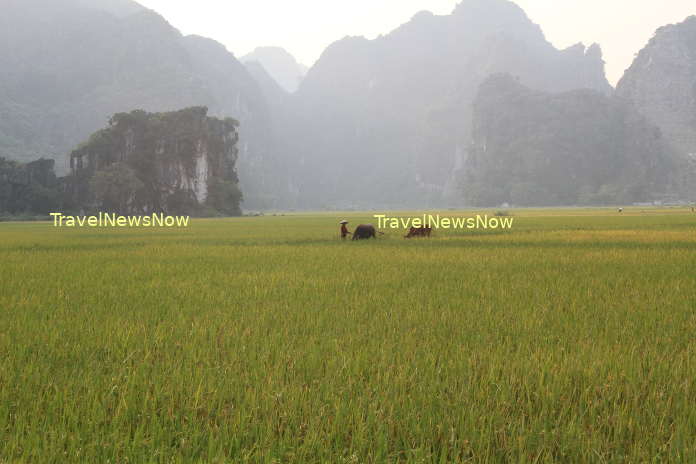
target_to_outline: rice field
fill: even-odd
[[[50,223],[0,223],[0,463],[86,462],[337,463],[576,462],[696,462],[696,215],[689,209],[630,208],[621,213],[614,209],[510,210],[515,222],[511,230],[436,230],[432,239],[403,240],[404,230],[382,229],[387,234],[373,241],[340,241],[338,220],[376,223],[371,213],[298,214],[226,219],[193,219],[189,228],[56,228]],[[474,212],[444,211],[443,216],[471,216]]]

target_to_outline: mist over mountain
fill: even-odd
[[[75,0],[75,3],[85,8],[89,8],[103,11],[119,17],[129,16],[128,15],[146,10],[142,5],[132,0]],[[58,2],[65,1],[67,0],[56,0]]]
[[[291,93],[296,91],[308,70],[306,66],[301,64],[289,53],[284,49],[280,47],[258,47],[252,52],[241,58],[242,63],[249,63],[254,62],[259,63],[276,82],[286,91]]]
[[[662,27],[638,55],[617,86],[617,94],[633,102],[637,109],[660,127],[662,131],[680,155],[684,163],[688,166],[689,176],[681,180],[690,186],[689,190],[692,197],[696,198],[696,189],[693,185],[696,180],[696,16],[691,16],[681,23]]]
[[[64,172],[67,167],[67,155],[93,132],[105,125],[111,114],[139,109],[150,111],[170,111],[192,106],[207,106],[212,116],[234,117],[241,122],[239,170],[247,200],[252,207],[265,187],[277,185],[277,181],[268,177],[267,164],[276,165],[272,158],[275,151],[270,112],[260,88],[241,63],[220,44],[212,40],[194,36],[185,37],[158,14],[128,0],[10,0],[3,5],[0,27],[0,156],[26,161],[43,157],[57,159],[57,170]]]
[[[487,79],[482,85],[474,104],[472,142],[464,168],[463,186],[466,204],[478,206],[494,206],[506,203],[518,206],[542,206],[608,204],[622,204],[653,201],[668,191],[676,169],[673,151],[658,127],[651,123],[628,102],[618,97],[607,96],[595,90],[586,89],[555,93],[530,90],[510,75],[500,74]]]
[[[556,49],[519,6],[507,0],[463,0],[450,15],[439,16],[423,11],[395,30],[373,40],[348,36],[330,45],[309,72],[281,47],[262,47],[238,61],[221,43],[199,36],[184,36],[159,15],[130,0],[6,0],[0,20],[0,157],[21,161],[54,158],[59,174],[67,171],[68,155],[116,113],[174,111],[189,107],[207,107],[211,117],[234,118],[240,122],[237,169],[246,209],[300,208],[304,209],[401,208],[483,205],[593,204],[652,200],[685,191],[696,196],[696,77],[696,17],[660,29],[638,57],[614,91],[606,79],[600,46],[577,44],[563,50]],[[13,165],[12,170],[28,172],[27,168]]]
[[[545,38],[541,30],[518,6],[506,0],[464,0],[450,16],[437,16],[427,12],[418,13],[412,20],[385,36],[370,40],[360,37],[347,37],[330,46],[310,71],[292,100],[294,118],[284,126],[292,128],[284,142],[299,161],[294,180],[300,191],[299,203],[324,207],[363,207],[373,205],[442,205],[448,185],[453,183],[455,167],[462,164],[470,134],[471,104],[481,82],[493,73],[508,72],[519,77],[522,83],[536,89],[554,91],[588,88],[604,93],[613,91],[605,78],[601,50],[595,45],[588,48],[579,45],[558,51]]]
[[[266,101],[271,109],[271,114],[276,115],[287,102],[289,98],[290,94],[278,84],[276,80],[271,76],[261,64],[255,61],[243,63],[248,72],[254,79],[258,85]]]

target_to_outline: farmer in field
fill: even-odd
[[[348,221],[344,220],[340,222],[341,227],[340,231],[341,235],[341,237],[344,241],[346,239],[348,235],[352,235],[352,233],[348,231],[347,227]]]

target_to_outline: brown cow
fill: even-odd
[[[409,239],[407,238],[420,237],[424,237],[428,238],[431,237],[432,229],[433,228],[429,225],[421,227],[415,228],[417,227],[411,227],[408,233],[404,238]]]

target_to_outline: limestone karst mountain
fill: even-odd
[[[361,207],[379,205],[442,205],[448,186],[456,180],[454,173],[463,160],[470,135],[471,105],[480,83],[493,73],[508,72],[519,77],[522,83],[536,89],[554,91],[588,88],[607,94],[612,90],[604,75],[604,67],[599,47],[578,45],[565,50],[557,50],[545,38],[540,28],[515,4],[506,0],[464,0],[451,15],[438,16],[424,11],[391,33],[373,40],[349,36],[330,46],[311,70],[292,99],[293,119],[284,124],[291,136],[283,141],[298,162],[294,175],[300,190],[300,203],[322,207]]]
[[[90,211],[104,211],[125,214],[146,214],[163,211],[172,214],[216,214],[239,215],[242,195],[238,187],[238,179],[236,171],[238,133],[238,122],[230,118],[223,119],[208,117],[206,107],[194,107],[174,112],[152,114],[142,111],[116,114],[110,120],[108,127],[98,131],[72,153],[70,158],[71,174],[64,179],[68,196],[67,201],[72,207]]]
[[[139,12],[144,11],[144,7],[135,1],[131,0],[75,0],[79,5],[86,8],[90,8],[107,12],[115,16],[122,17]],[[66,1],[64,0],[54,0],[57,2]]]
[[[4,0],[0,26],[0,157],[23,161],[53,157],[60,175],[68,170],[68,154],[115,113],[141,110],[160,112],[205,105],[211,116],[240,120],[237,169],[247,209],[302,208],[401,208],[463,206],[468,202],[504,198],[506,202],[591,203],[649,197],[664,190],[666,172],[674,172],[669,152],[676,151],[680,185],[694,185],[696,142],[695,18],[660,29],[619,84],[617,100],[606,79],[600,46],[578,44],[563,50],[556,49],[519,6],[507,0],[463,0],[449,16],[421,12],[392,32],[377,38],[347,37],[330,45],[310,71],[305,70],[282,48],[262,48],[238,61],[223,45],[204,37],[182,35],[162,17],[130,0]],[[500,154],[516,146],[529,158],[524,171],[510,176],[518,194],[486,195],[470,185],[486,178],[487,162],[480,131],[497,127],[481,123],[481,116],[509,111],[538,125],[515,132],[517,140],[496,139],[499,147],[490,160],[520,165],[518,158]],[[558,145],[576,128],[564,111],[584,122],[579,133],[613,136],[626,155],[600,143],[594,155],[581,142],[558,151]],[[515,94],[523,108],[514,107],[515,101],[481,97],[481,85],[500,73],[508,73],[524,90]],[[546,182],[550,171],[531,152],[551,149],[553,171],[573,179],[564,191]],[[618,177],[612,183],[597,170],[595,181],[587,178],[581,158],[598,164],[625,163],[623,170],[607,169]],[[540,117],[537,102],[544,102],[557,120],[552,124]],[[603,132],[584,117],[589,113],[616,132]],[[540,186],[538,190],[521,188],[537,178]],[[520,121],[510,120],[510,130],[519,129]],[[624,175],[644,181],[642,188]],[[625,137],[628,132],[636,139],[633,146]],[[645,160],[651,149],[656,163]],[[662,137],[650,138],[657,126]],[[536,135],[542,140],[535,146],[530,137]],[[492,102],[492,108],[482,108],[482,101]],[[569,175],[571,166],[581,171]],[[654,176],[641,170],[654,169]]]
[[[617,94],[633,103],[639,111],[660,127],[665,136],[673,145],[686,165],[690,167],[688,176],[682,179],[692,198],[696,198],[696,187],[692,187],[696,180],[696,16],[691,16],[681,23],[665,26],[659,29],[644,49],[642,49],[617,86]]]
[[[308,70],[306,66],[300,63],[289,53],[284,49],[280,47],[258,47],[252,52],[244,56],[240,60],[244,63],[249,63],[254,62],[259,63],[274,80],[286,91],[291,93],[296,91]]]
[[[255,79],[261,90],[267,102],[272,109],[284,105],[287,101],[289,97],[289,93],[279,85],[260,63],[255,61],[245,62],[244,65],[251,76]]]
[[[241,63],[219,43],[199,37],[183,35],[158,14],[126,0],[7,0],[3,4],[0,22],[3,38],[0,42],[0,156],[25,161],[43,157],[56,159],[56,169],[61,173],[67,172],[68,154],[90,134],[104,125],[112,114],[139,109],[150,111],[169,111],[191,106],[207,106],[212,116],[237,118],[241,123],[239,168],[250,207],[254,207],[255,195],[268,185],[275,186],[277,182],[266,177],[275,150],[270,119],[270,112],[260,88]]]
[[[669,191],[676,169],[676,161],[670,145],[658,128],[643,116],[626,100],[589,89],[552,93],[532,90],[508,74],[499,74],[491,77],[484,82],[474,103],[472,138],[462,180],[466,203],[477,206],[496,206],[506,203],[518,206],[539,206],[625,204],[657,200]]]

